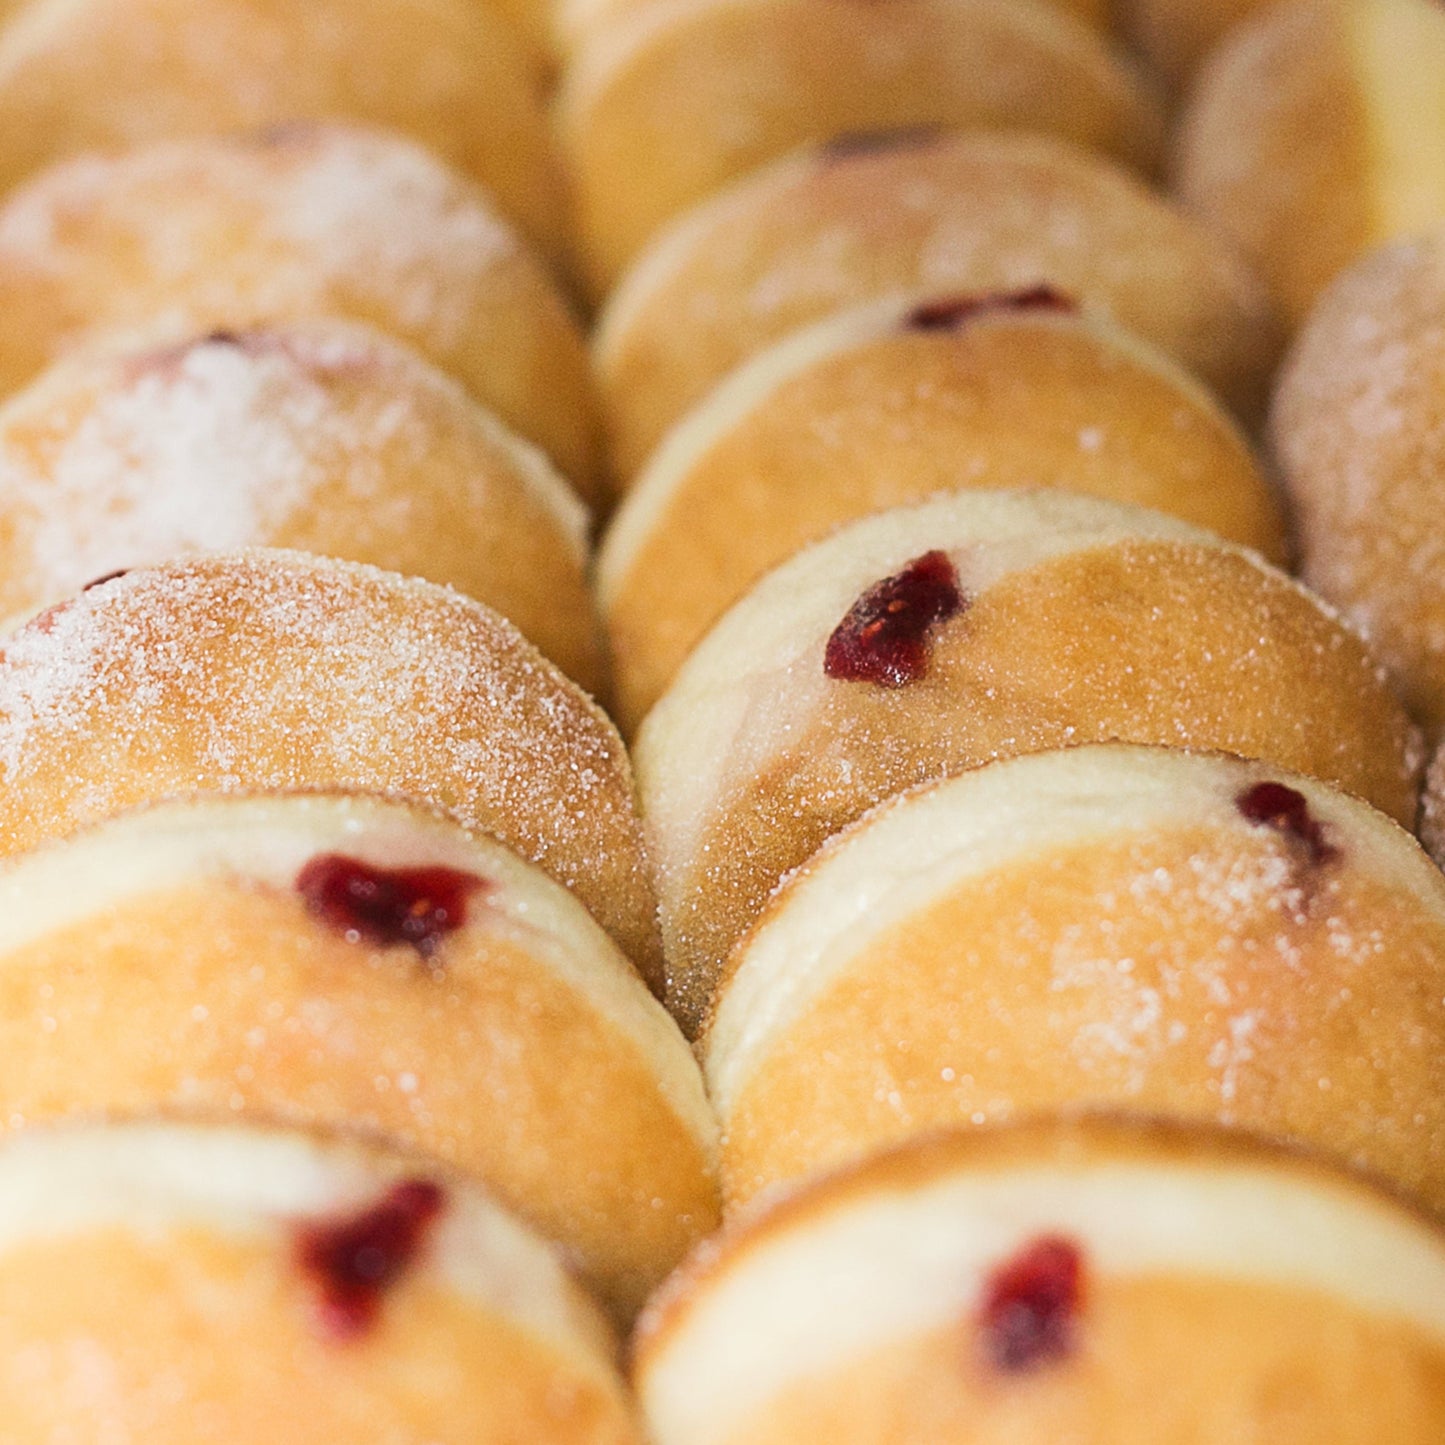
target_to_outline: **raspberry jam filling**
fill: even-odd
[[[901,571],[870,587],[854,604],[830,636],[825,648],[824,669],[827,676],[836,680],[868,682],[891,688],[903,687],[926,676],[930,655],[928,630],[960,613],[968,605],[955,568],[945,553],[935,550],[916,558]]]
[[[982,315],[998,312],[1044,311],[1063,314],[1077,314],[1079,307],[1074,299],[1045,283],[1023,290],[940,299],[920,305],[906,316],[903,324],[905,329],[926,330],[951,330],[962,326]]]
[[[321,1320],[327,1332],[339,1339],[353,1339],[367,1332],[376,1322],[385,1295],[412,1267],[446,1204],[445,1193],[435,1182],[412,1178],[396,1184],[382,1200],[351,1218],[307,1224],[299,1229],[296,1240],[296,1260],[319,1294]]]
[[[447,936],[465,924],[469,897],[485,887],[484,880],[472,874],[443,867],[383,869],[335,853],[313,857],[298,874],[295,885],[311,913],[353,941],[385,946],[403,944],[413,947],[423,959],[430,960]]]
[[[1257,784],[1238,795],[1235,801],[1237,809],[1244,818],[1255,825],[1268,827],[1281,834],[1304,851],[1313,865],[1321,866],[1338,858],[1339,850],[1328,841],[1323,825],[1311,813],[1306,798],[1296,790],[1278,782],[1266,781]]]
[[[1070,1240],[1058,1236],[1043,1236],[1029,1243],[1017,1254],[997,1268],[987,1280],[980,1318],[983,1346],[990,1365],[1009,1373],[1025,1372],[1063,1360],[1073,1349],[1076,1323],[1083,1301],[1084,1270],[1081,1249]]]

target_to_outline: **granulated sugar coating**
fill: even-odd
[[[22,385],[59,354],[135,332],[171,340],[256,322],[331,315],[366,321],[410,343],[549,455],[584,486],[592,464],[590,385],[580,335],[544,266],[527,250],[481,189],[419,148],[393,135],[334,125],[298,125],[248,136],[175,142],[110,157],[86,157],[50,170],[13,194],[0,212],[0,395]]]
[[[500,611],[572,677],[594,692],[602,683],[600,647],[585,578],[586,511],[541,454],[478,407],[458,384],[382,333],[353,323],[315,320],[211,335],[177,345],[60,363],[0,410],[0,618],[36,609],[117,570],[208,552],[280,546],[372,564],[455,587]]]
[[[414,796],[498,837],[572,889],[650,980],[661,976],[652,902],[624,746],[605,714],[497,614],[448,590],[359,565],[324,561],[297,553],[256,551],[132,571],[39,615],[0,646],[0,852],[13,853],[133,805],[172,795],[262,789],[350,788]]]
[[[896,295],[938,296],[1028,288],[1046,282],[1118,321],[1184,363],[1235,409],[1249,417],[1260,412],[1280,342],[1265,289],[1231,247],[1119,168],[1058,141],[1032,136],[945,134],[903,136],[893,145],[825,149],[777,161],[723,192],[661,233],[617,290],[602,319],[595,350],[620,474],[634,472],[670,425],[739,362],[800,327],[861,301]]]

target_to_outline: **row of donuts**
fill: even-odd
[[[732,1221],[651,1303],[635,1345],[639,1394],[659,1443],[1222,1439],[1432,1441],[1445,1425],[1441,1393],[1445,881],[1415,841],[1420,734],[1373,655],[1327,605],[1235,542],[1282,562],[1289,554],[1279,507],[1245,436],[1179,363],[1221,387],[1246,421],[1260,420],[1284,335],[1246,261],[1109,163],[1039,138],[917,133],[819,145],[752,172],[660,233],[607,304],[595,349],[623,503],[603,543],[597,575],[659,888],[670,1008],[695,1038],[722,1131],[722,1185]],[[1386,1263],[1363,1218],[1379,1209],[1421,1253]],[[1384,20],[1402,52],[1434,32],[1409,13]],[[1344,1165],[1386,1180],[1419,1214],[1349,1178]],[[1314,1163],[1259,1147],[1257,1138],[1305,1147]],[[1032,481],[1088,494],[998,493]],[[625,382],[608,374],[628,346],[636,358]]]
[[[562,292],[530,243],[561,253],[554,179],[531,81],[495,21],[467,2],[360,6],[33,3],[10,13],[0,39],[6,197],[0,212],[3,548],[0,775],[4,778],[3,1104],[0,1370],[8,1439],[516,1441],[641,1439],[617,1366],[617,1331],[687,1247],[716,1224],[716,1130],[692,1055],[648,987],[662,972],[626,753],[604,713],[481,598],[509,616],[588,688],[606,681],[584,570],[598,477],[585,349]]]

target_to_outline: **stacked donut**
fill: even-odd
[[[1373,253],[1314,301],[1354,256],[1445,214],[1433,136],[1445,114],[1445,23],[1431,0],[1130,0],[823,0],[0,0],[0,741],[0,1221],[0,1397],[7,1441],[673,1445],[1227,1441],[1439,1445],[1445,1414],[1445,878],[1414,838],[1426,745],[1443,745],[1445,621],[1432,500],[1445,310],[1438,238]],[[1445,757],[1423,814],[1445,851]],[[617,1349],[640,1311],[628,1382]]]
[[[1415,838],[1424,741],[1437,739],[1440,685],[1411,687],[1382,620],[1325,579],[1351,518],[1391,509],[1429,531],[1417,493],[1384,498],[1302,422],[1291,462],[1288,379],[1270,422],[1288,500],[1260,446],[1282,355],[1317,289],[1356,251],[1445,209],[1433,186],[1445,26],[1429,0],[1339,0],[1331,5],[1135,3],[1115,19],[1090,4],[914,0],[882,11],[847,0],[576,0],[560,9],[560,137],[574,177],[581,274],[601,304],[593,345],[615,505],[594,570],[620,727],[631,740],[661,921],[668,1007],[694,1042],[720,1126],[725,1225],[652,1301],[634,1344],[635,1384],[657,1445],[1174,1440],[1436,1441],[1445,1425],[1445,880]],[[1414,306],[1375,333],[1342,313],[1318,343],[1310,419],[1324,429],[1386,368],[1422,396],[1433,383],[1396,350],[1445,316]],[[1362,565],[1387,596],[1436,571],[1423,545]],[[1352,380],[1327,389],[1320,373],[1365,338]],[[1377,279],[1372,316],[1408,286]],[[1301,558],[1323,597],[1284,571]]]
[[[0,36],[0,617],[0,895],[0,1027],[7,1039],[0,1111],[0,1404],[7,1441],[635,1442],[644,1438],[619,1370],[619,1330],[718,1215],[715,1128],[694,1056],[660,1003],[662,960],[627,751],[591,693],[606,694],[605,649],[587,583],[593,511],[604,495],[587,353],[557,263],[567,254],[560,172],[546,129],[540,46],[516,20],[467,0],[292,5],[271,0],[37,0],[8,7]]]

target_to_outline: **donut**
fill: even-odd
[[[1445,122],[1445,12],[1430,0],[1298,0],[1269,7],[1233,30],[1202,71],[1182,119],[1178,140],[1177,185],[1185,204],[1235,238],[1271,286],[1289,322],[1300,325],[1325,286],[1354,259],[1376,246],[1445,220],[1445,171],[1436,138]]]
[[[318,319],[202,336],[176,345],[61,361],[0,408],[0,617],[35,609],[116,570],[202,552],[273,546],[348,558],[454,586],[508,616],[541,650],[590,691],[601,690],[604,675],[599,636],[585,574],[588,556],[586,511],[544,457],[471,400],[460,386],[407,348],[360,324]]]
[[[1124,30],[1155,71],[1163,76],[1175,91],[1184,91],[1209,52],[1236,24],[1277,0],[1123,0],[1121,23]]]
[[[1192,377],[1164,356],[1048,288],[1021,292],[869,303],[797,333],[742,365],[672,430],[613,519],[598,558],[598,590],[617,676],[617,714],[625,730],[634,728],[709,626],[767,570],[838,525],[883,508],[966,487],[1054,486],[1160,508],[1282,560],[1286,544],[1279,504],[1236,426]]]
[[[701,1050],[726,1143],[722,1178],[731,1203],[931,1130],[1086,1105],[1213,1121],[1300,1143],[1367,1168],[1445,1214],[1445,880],[1410,835],[1370,807],[1327,786],[1258,762],[1107,743],[1014,758],[918,789],[878,806],[791,874],[730,960]]]
[[[621,22],[627,22],[633,15],[661,8],[670,0],[557,0],[552,25],[552,34],[556,45],[565,56],[573,56]],[[1041,0],[1052,8],[1070,14],[1106,35],[1111,28],[1110,0]],[[529,0],[508,0],[509,4],[520,7]],[[3,15],[4,0],[0,0],[0,15]]]
[[[527,1438],[579,1445],[638,1445],[641,1439],[615,1360],[615,1345],[605,1320],[540,1239],[468,1182],[430,1163],[337,1140],[275,1131],[139,1122],[27,1133],[0,1146],[0,1390],[6,1399],[6,1439],[16,1445],[48,1445],[63,1440],[296,1445],[320,1439],[383,1441],[396,1445],[502,1445]]]
[[[93,155],[50,169],[0,204],[0,309],[8,319],[0,338],[0,397],[22,386],[62,353],[84,344],[121,344],[135,332],[181,340],[210,331],[328,314],[369,323],[417,348],[525,437],[539,444],[584,492],[594,460],[588,363],[581,336],[553,281],[479,188],[410,142],[383,133],[330,125],[297,125],[258,134],[171,142],[109,158]]]
[[[417,807],[354,794],[177,800],[126,813],[0,866],[0,1123],[43,1124],[74,1115],[232,1117],[363,1132],[467,1172],[526,1223],[560,1244],[612,1307],[626,1315],[716,1221],[715,1132],[695,1062],[676,1027],[623,956],[566,890],[500,844]]]
[[[497,613],[445,588],[371,568],[292,552],[256,550],[134,569],[59,603],[0,641],[0,856],[17,852],[140,804],[170,796],[266,789],[352,789],[393,793],[438,805],[467,826],[491,833],[572,890],[653,984],[661,980],[655,914],[625,749],[604,713]]]
[[[1146,168],[1158,158],[1163,118],[1151,89],[1087,25],[1034,0],[896,0],[882,8],[846,0],[677,0],[645,7],[608,30],[574,57],[558,98],[558,139],[572,176],[582,267],[600,297],[662,224],[749,171],[805,143],[904,126],[1015,127],[1068,137]]]
[[[934,133],[824,148],[785,159],[739,183],[666,230],[631,270],[602,315],[594,349],[617,475],[633,475],[668,428],[741,361],[804,325],[864,301],[903,294],[981,294],[1048,284],[1091,305],[1182,362],[1247,419],[1261,411],[1279,343],[1265,291],[1227,244],[1108,162],[1046,137]]]
[[[1435,1445],[1445,1434],[1445,1234],[1366,1179],[1241,1136],[1206,1129],[1096,1119],[952,1134],[877,1158],[742,1221],[680,1270],[651,1311],[636,1343],[636,1383],[655,1445],[901,1445],[952,1440],[977,1445],[1043,1445],[1047,1442],[1269,1441],[1271,1445],[1351,1445],[1377,1438],[1399,1445]]]
[[[1305,578],[1370,637],[1413,711],[1434,739],[1445,733],[1445,530],[1440,520],[1445,488],[1445,345],[1445,231],[1384,248],[1360,260],[1327,289],[1297,340],[1277,387],[1271,422],[1272,444],[1297,522]]]
[[[1118,741],[1229,751],[1336,783],[1409,825],[1414,819],[1418,766],[1415,730],[1362,642],[1311,594],[1253,554],[1164,515],[1069,493],[957,492],[854,522],[772,571],[723,617],[689,658],[641,727],[633,755],[661,908],[669,1006],[689,1033],[696,1030],[729,949],[756,920],[778,880],[869,807],[908,787],[997,759],[1095,742]]]
[[[32,0],[0,33],[0,191],[57,162],[89,151],[112,151],[175,139],[309,120],[353,120],[406,134],[485,186],[503,211],[543,248],[559,256],[565,232],[562,179],[550,142],[534,68],[506,22],[477,0],[217,0]]]

